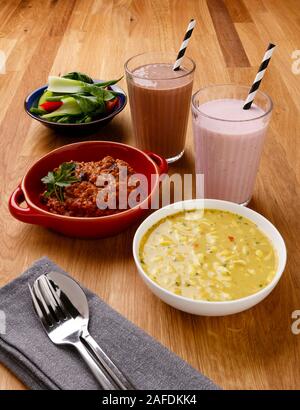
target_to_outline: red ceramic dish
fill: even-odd
[[[71,237],[88,238],[97,238],[110,236],[121,232],[140,219],[148,211],[142,207],[144,202],[148,202],[159,187],[159,175],[167,172],[168,168],[166,161],[158,155],[150,152],[144,152],[134,147],[120,143],[101,141],[89,141],[70,144],[52,151],[40,159],[31,167],[9,199],[9,210],[14,217],[22,222],[40,225]],[[149,190],[147,199],[140,205],[113,215],[87,218],[81,217],[73,217],[53,214],[43,208],[39,197],[44,188],[41,178],[60,164],[71,160],[78,161],[96,161],[108,155],[123,160],[130,164],[136,172],[144,174],[148,180]],[[153,182],[151,187],[151,175],[154,175]],[[25,203],[25,207],[20,205]]]

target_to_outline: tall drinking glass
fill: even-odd
[[[131,112],[136,144],[141,149],[155,152],[166,158],[169,163],[176,161],[183,155],[184,151],[190,103],[192,91],[195,63],[187,57],[183,59],[180,70],[176,71],[172,69],[177,56],[173,53],[154,52],[141,54],[131,58],[126,62],[125,67],[129,96]]]
[[[221,199],[247,205],[251,198],[260,161],[264,141],[271,115],[273,105],[270,97],[266,94],[258,91],[254,102],[249,110],[243,110],[243,105],[249,91],[249,87],[237,85],[215,85],[201,89],[192,96],[192,110],[195,153],[196,174],[204,174],[204,194],[205,198]]]

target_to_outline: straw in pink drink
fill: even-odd
[[[259,69],[254,81],[249,91],[247,98],[243,107],[244,111],[250,109],[254,99],[263,77],[266,71],[266,69],[270,61],[272,55],[276,46],[274,44],[270,43],[266,51]]]

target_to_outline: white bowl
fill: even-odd
[[[246,207],[230,202],[211,199],[196,199],[183,201],[163,207],[152,214],[140,225],[135,234],[133,242],[133,256],[140,275],[143,280],[154,294],[166,303],[178,309],[189,313],[207,316],[222,316],[240,312],[250,308],[257,304],[270,294],[280,279],[285,267],[286,261],[286,249],[284,241],[282,237],[278,231],[268,220],[258,213]],[[267,286],[256,293],[246,297],[230,301],[224,301],[216,302],[196,300],[190,299],[173,293],[163,288],[156,283],[146,274],[141,265],[139,258],[139,252],[140,242],[144,234],[158,221],[167,216],[183,210],[200,209],[198,208],[215,209],[229,211],[247,218],[254,222],[258,227],[271,241],[277,253],[278,261],[278,265],[276,273],[273,279]]]

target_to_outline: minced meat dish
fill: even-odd
[[[41,195],[41,202],[47,206],[48,210],[52,213],[68,216],[79,217],[98,217],[118,213],[125,209],[119,209],[119,186],[122,183],[127,185],[127,198],[131,191],[138,186],[139,181],[135,179],[135,183],[128,185],[128,179],[136,173],[128,163],[122,160],[114,158],[110,156],[106,156],[101,161],[81,162],[70,161],[62,164],[47,175],[46,177],[42,178],[42,182],[48,187]],[[116,207],[103,209],[100,209],[97,204],[97,196],[102,189],[105,189],[103,197],[105,201],[109,197],[115,196]],[[110,180],[101,186],[96,185],[99,176],[103,176],[105,181]],[[120,171],[126,167],[126,174],[122,177]]]

